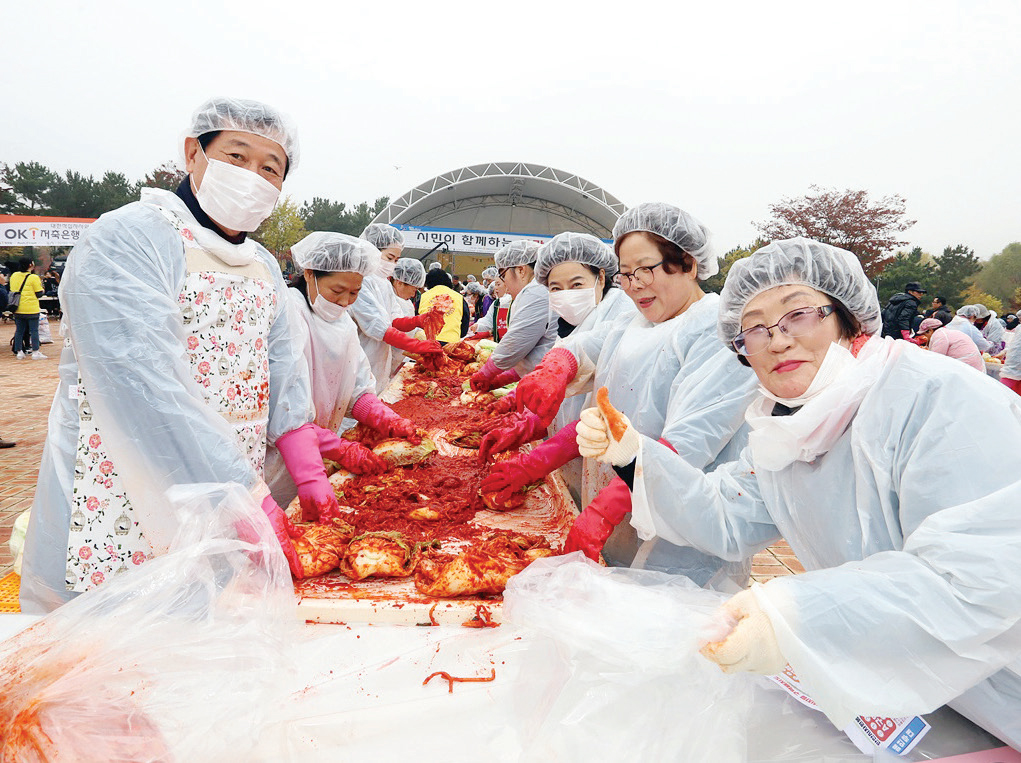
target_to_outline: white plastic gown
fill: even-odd
[[[414,303],[410,300],[399,297],[391,287],[391,313],[393,318],[414,317],[416,313]],[[397,352],[392,352],[391,367],[391,378],[399,371],[404,364],[405,358],[402,352]],[[425,339],[425,334],[423,330],[417,328],[404,333],[419,339]]]
[[[1015,339],[1007,343],[1006,353],[1000,375],[1001,379],[1017,380],[1021,380],[1021,341]]]
[[[312,399],[315,409],[315,424],[338,434],[344,429],[343,422],[358,398],[365,393],[375,393],[375,381],[370,371],[368,362],[358,340],[358,329],[348,314],[333,322],[325,321],[311,311],[304,295],[298,289],[288,288],[285,299],[287,309],[291,312],[293,322],[300,327],[303,336],[304,358],[311,381]],[[286,506],[298,493],[277,449],[271,446],[267,450],[265,478],[273,496],[279,505]]]
[[[658,535],[731,559],[743,558],[784,537],[808,571],[754,588],[775,630],[781,650],[814,700],[839,728],[857,715],[906,716],[928,712],[946,703],[1016,748],[1021,748],[1021,536],[1018,508],[1021,503],[1021,400],[1010,390],[956,361],[898,341],[901,351],[886,364],[849,425],[827,452],[810,462],[797,461],[777,472],[754,468],[749,448],[735,461],[704,475],[644,437],[634,487],[651,495],[652,514],[647,517]]]
[[[961,316],[955,316],[946,327],[947,328],[960,331],[968,336],[973,340],[981,353],[987,352],[992,345],[982,334],[982,332],[969,321]]]
[[[561,339],[558,345],[570,350],[578,361],[578,372],[567,393],[576,394],[607,386],[610,398],[643,436],[669,441],[685,461],[698,471],[731,460],[748,441],[743,412],[755,395],[756,385],[752,371],[738,363],[717,337],[718,294],[708,293],[681,315],[655,325],[640,315],[622,316],[605,331],[591,331]],[[620,523],[602,551],[607,562],[617,566],[630,566],[686,575],[699,585],[730,588],[729,580],[744,585],[750,570],[750,559],[729,556],[733,564],[685,545],[675,545],[660,538],[641,543],[627,521]],[[584,463],[582,498],[586,506],[614,476],[611,468],[589,458]],[[667,513],[678,506],[671,496],[663,496],[657,507]]]
[[[549,295],[546,288],[534,280],[526,285],[512,301],[507,332],[490,358],[501,371],[513,369],[523,376],[533,370],[557,339],[557,321],[555,315],[551,318],[549,304]]]
[[[994,353],[998,353],[1002,348],[1005,338],[1006,329],[993,311],[985,327],[981,330],[981,334],[991,346],[988,351]]]
[[[637,309],[633,301],[619,288],[610,288],[592,312],[571,332],[570,337],[589,331],[604,332],[621,316],[637,314]],[[567,398],[561,406],[549,431],[550,437],[564,427],[579,419],[582,410],[591,405],[589,395],[583,393]],[[560,469],[574,499],[580,501],[582,477],[582,459],[575,459]]]
[[[141,200],[106,214],[94,223],[71,253],[61,285],[61,301],[67,328],[59,371],[59,383],[50,412],[47,435],[24,553],[21,602],[24,612],[47,612],[76,595],[66,590],[67,550],[80,421],[76,393],[80,381],[87,388],[92,420],[102,428],[103,444],[118,470],[125,492],[148,534],[169,541],[174,530],[174,518],[148,513],[148,507],[165,506],[165,490],[178,485],[235,482],[252,489],[262,481],[229,424],[206,403],[188,360],[181,294],[188,273],[183,237],[156,207],[169,209],[189,225],[206,247],[232,249],[221,254],[229,256],[239,250],[198,225],[180,198],[169,192],[146,188]],[[270,380],[268,442],[311,420],[310,388],[299,336],[280,299],[267,341]],[[250,239],[240,247],[271,274],[277,295],[282,296],[286,288],[278,264],[263,247]]]
[[[373,274],[364,277],[361,289],[354,303],[350,306],[349,311],[359,330],[359,340],[369,362],[372,374],[376,382],[376,394],[381,393],[388,385],[392,377],[391,371],[394,366],[394,357],[402,357],[401,351],[393,348],[382,339],[391,326],[394,315],[394,293],[391,285],[386,278]]]

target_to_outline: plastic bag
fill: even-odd
[[[126,761],[244,759],[266,718],[277,704],[280,680],[288,674],[284,649],[297,627],[293,589],[287,565],[265,516],[243,488],[236,485],[201,485],[175,490],[166,507],[180,525],[169,553],[113,577],[106,584],[74,599],[0,647],[0,761],[85,760]]]
[[[13,569],[20,577],[22,562],[23,552],[27,530],[30,518],[30,510],[24,510],[15,521],[12,528],[12,532],[8,542],[9,551],[14,560]]]
[[[38,334],[40,344],[44,344],[53,343],[52,335],[49,324],[48,314],[46,310],[41,310],[39,315]]]
[[[655,572],[600,567],[578,554],[538,560],[510,581],[505,592],[504,620],[535,631],[536,639],[520,670],[521,681],[531,683],[519,691],[518,723],[525,738],[526,760],[745,760],[746,751],[745,729],[757,676],[727,676],[697,653],[702,643],[722,637],[712,615],[726,596],[699,588],[686,579]]]

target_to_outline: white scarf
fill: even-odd
[[[865,343],[856,358],[844,347],[832,343],[812,383],[803,395],[790,399],[779,398],[760,387],[764,395],[748,407],[745,417],[751,429],[749,444],[755,468],[770,471],[780,471],[796,461],[810,462],[830,449],[852,421],[863,399],[893,359],[898,357],[903,348],[892,339],[874,336]],[[790,408],[801,407],[796,413],[788,416],[771,416],[776,401]]]

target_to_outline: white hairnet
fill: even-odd
[[[539,246],[534,240],[520,239],[512,242],[499,249],[494,256],[497,268],[501,269],[525,265],[531,265],[535,263]]]
[[[736,261],[730,269],[722,291],[718,323],[718,334],[722,341],[733,350],[732,342],[741,330],[741,316],[748,302],[758,294],[778,286],[802,283],[828,295],[845,306],[859,322],[865,334],[873,335],[881,330],[882,320],[876,289],[866,276],[857,257],[848,251],[801,237],[774,242],[756,251],[749,257]]]
[[[442,267],[441,263],[437,261],[435,261],[430,264],[429,269],[430,270],[432,270],[441,269]]]
[[[981,319],[991,315],[991,312],[989,308],[983,304],[977,303],[973,306],[977,311],[977,318]]]
[[[392,278],[420,289],[424,286],[426,273],[423,264],[419,260],[412,258],[406,258],[402,257],[396,261]]]
[[[619,271],[617,256],[604,242],[590,234],[570,232],[564,232],[555,236],[539,248],[535,268],[536,279],[546,287],[550,271],[558,265],[568,262],[576,262],[604,270],[607,280]]]
[[[466,288],[466,293],[473,293],[482,296],[485,294],[485,290],[483,286],[477,282],[468,282]]]
[[[965,318],[978,318],[979,314],[978,305],[965,305],[958,309],[956,314]]]
[[[380,223],[372,223],[367,226],[360,236],[363,239],[368,241],[378,249],[381,250],[392,247],[404,248],[404,237],[402,232],[398,229],[388,224]]]
[[[711,243],[711,235],[708,228],[682,209],[664,202],[648,202],[637,205],[626,211],[614,225],[613,238],[618,241],[629,233],[638,232],[653,233],[675,244],[696,261],[698,279],[705,279],[717,274],[719,270],[718,261]]]
[[[355,272],[364,276],[373,272],[381,263],[381,253],[367,241],[348,235],[335,232],[313,232],[291,247],[292,259],[297,270],[312,270],[328,272]]]
[[[300,154],[296,127],[290,118],[269,105],[252,100],[222,97],[214,97],[204,103],[193,113],[191,122],[183,137],[197,137],[207,133],[226,130],[251,133],[278,143],[286,153],[289,173],[297,166]]]
[[[467,277],[467,281],[470,282],[477,282],[477,277],[473,274],[469,274]]]
[[[496,280],[499,276],[499,270],[495,267],[491,266],[484,269],[482,273],[482,278],[489,280]]]

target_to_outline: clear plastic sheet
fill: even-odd
[[[297,627],[293,590],[287,565],[263,512],[239,485],[209,485],[175,489],[165,508],[180,524],[170,552],[117,576],[104,585],[69,602],[0,647],[0,761],[84,760],[129,761],[243,759],[277,700],[279,681],[288,675],[284,649]]]

